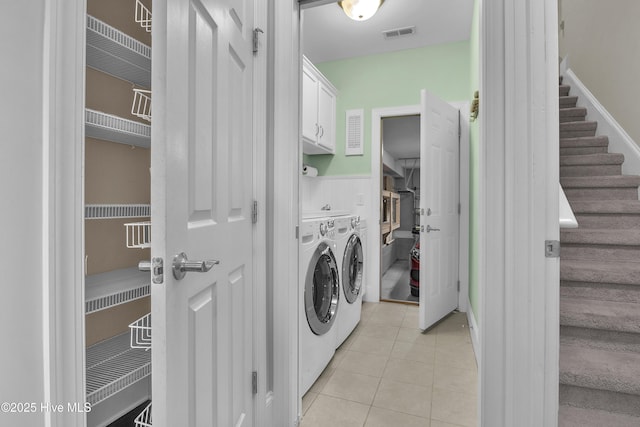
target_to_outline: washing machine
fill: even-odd
[[[299,316],[300,320],[299,337],[300,391],[303,396],[317,379],[328,364],[334,355],[337,329],[335,322],[340,300],[339,267],[336,258],[335,223],[334,218],[314,218],[308,219],[302,218],[300,233],[300,282]]]
[[[364,287],[364,248],[361,237],[359,216],[352,215],[345,217],[335,218],[336,241],[338,256],[338,264],[340,268],[341,302],[336,321],[337,327],[336,348],[340,346],[356,327],[360,320],[361,316],[362,298]]]

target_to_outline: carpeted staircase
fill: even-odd
[[[622,175],[623,155],[608,152],[608,136],[596,136],[597,122],[585,121],[587,110],[576,106],[577,96],[570,96],[570,87],[560,84],[560,181],[579,224],[579,229],[561,229],[560,308],[560,402],[559,427],[636,427],[640,426],[640,202],[638,198],[639,176]]]

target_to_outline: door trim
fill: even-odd
[[[480,336],[481,354],[480,359],[479,406],[481,425],[499,427],[515,425],[556,427],[558,414],[559,294],[559,258],[544,258],[544,240],[559,240],[558,212],[559,164],[557,0],[508,2],[510,1],[480,1],[480,78],[479,223]]]
[[[42,114],[44,122],[43,131],[43,240],[42,244],[43,256],[43,356],[44,402],[85,402],[84,267],[84,185],[82,172],[84,160],[85,53],[86,4],[84,0],[53,0],[46,3],[44,29],[45,38],[43,96]],[[87,423],[84,414],[67,411],[56,413],[46,411],[44,415],[45,427],[83,427]]]
[[[459,218],[459,237],[458,272],[460,283],[460,291],[458,297],[458,307],[460,311],[466,312],[468,307],[469,273],[469,137],[469,118],[466,113],[470,105],[468,101],[448,102],[461,111],[460,168],[459,194],[461,206],[461,212]],[[408,106],[388,107],[372,109],[372,118],[371,179],[374,184],[371,188],[370,199],[375,207],[380,205],[382,182],[380,150],[381,140],[381,120],[386,117],[421,115],[421,105],[410,105]],[[380,301],[380,288],[381,266],[380,251],[378,250],[378,256],[373,256],[368,264],[367,277],[373,279],[367,281],[368,286],[364,297],[366,301],[376,302]],[[369,247],[380,248],[380,210],[375,208],[372,212],[372,223],[367,237],[371,243]]]

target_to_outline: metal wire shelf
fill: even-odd
[[[151,328],[151,314],[149,313],[141,318],[134,322],[129,325],[130,329],[130,337],[131,335],[130,344],[131,348],[135,348],[149,350],[151,347],[151,337],[152,333]]]
[[[151,90],[137,89],[133,89],[134,94],[134,98],[133,98],[131,114],[141,118],[150,122],[151,120]]]
[[[135,15],[135,22],[139,23],[147,32],[151,32],[152,16],[151,12],[140,0],[136,0]]]
[[[138,427],[152,427],[152,420],[151,403],[145,407],[145,408],[134,420],[135,426]]]
[[[126,233],[126,248],[149,248],[151,245],[151,221],[142,221],[144,222],[125,223]]]
[[[125,333],[91,346],[87,349],[86,394],[86,401],[93,406],[103,401],[118,392],[151,374],[151,352],[138,349],[132,349],[129,345],[129,334]]]
[[[150,204],[89,204],[85,206],[85,219],[105,219],[128,218],[135,218],[150,217]]]

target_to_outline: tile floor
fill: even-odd
[[[476,427],[477,401],[477,370],[465,313],[453,313],[425,335],[417,327],[419,307],[393,303],[364,303],[361,323],[337,351],[332,361],[302,400],[303,412],[302,427]]]

